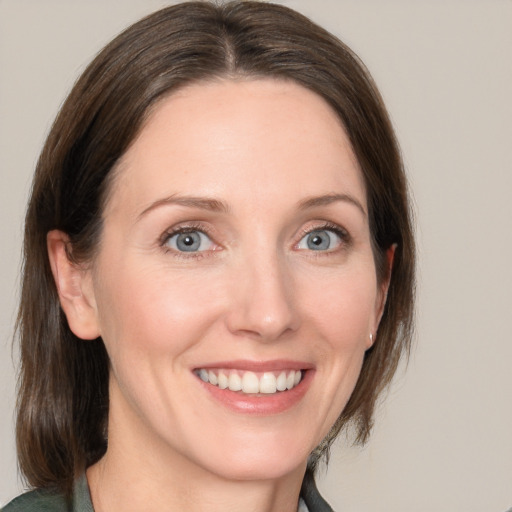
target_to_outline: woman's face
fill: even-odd
[[[358,378],[370,334],[376,332],[385,293],[377,281],[371,246],[364,181],[344,130],[331,108],[319,96],[291,82],[266,80],[202,82],[186,88],[163,100],[120,162],[104,215],[104,225],[99,251],[84,287],[98,331],[103,338],[111,361],[110,447],[120,439],[141,457],[179,462],[231,479],[273,479],[303,467],[310,451],[323,439],[346,404]]]

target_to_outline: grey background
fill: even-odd
[[[332,455],[329,471],[320,477],[320,487],[336,511],[502,512],[512,505],[512,344],[509,325],[512,314],[511,164],[512,160],[512,2],[508,0],[455,0],[422,2],[418,0],[292,0],[280,2],[302,11],[346,41],[366,62],[381,89],[401,142],[415,198],[420,259],[417,346],[406,373],[399,376],[380,409],[374,434],[367,448],[351,448],[341,439]],[[76,77],[93,55],[122,28],[168,2],[153,0],[0,0],[0,371],[0,505],[22,490],[17,474],[13,435],[13,415],[15,382],[11,342],[16,303],[23,216],[31,176],[38,153],[57,110]]]

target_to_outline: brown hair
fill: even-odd
[[[38,162],[26,219],[22,294],[17,327],[21,345],[17,430],[17,444],[20,468],[28,482],[34,487],[57,487],[69,491],[76,475],[101,458],[106,449],[109,362],[101,339],[84,342],[74,336],[61,309],[47,254],[46,234],[56,228],[69,234],[72,259],[85,262],[92,257],[100,239],[103,211],[114,166],[133,141],[152,108],[160,99],[186,84],[221,77],[271,77],[292,80],[322,96],[337,113],[348,134],[365,178],[373,248],[378,278],[385,278],[385,252],[393,243],[397,245],[387,302],[375,344],[365,355],[362,371],[352,397],[326,439],[309,459],[313,469],[343,427],[354,425],[357,442],[364,443],[369,436],[376,400],[394,375],[401,356],[409,350],[412,327],[414,288],[414,247],[406,183],[399,151],[388,116],[371,77],[357,57],[335,37],[291,9],[279,5],[247,1],[217,5],[207,2],[189,2],[162,9],[128,28],[103,49],[78,80],[54,122]]]

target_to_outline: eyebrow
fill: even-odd
[[[195,208],[216,213],[229,213],[230,209],[226,203],[217,199],[205,197],[170,195],[172,196],[160,199],[152,203],[138,215],[137,221],[147,214],[151,211],[162,206],[173,205]],[[367,214],[360,201],[348,194],[325,194],[325,195],[310,197],[299,202],[298,207],[299,210],[305,210],[317,207],[326,206],[336,202],[346,202],[355,206],[359,209],[365,217]]]
[[[226,203],[213,198],[188,196],[172,195],[168,197],[160,199],[152,203],[138,215],[137,220],[139,220],[151,211],[165,205],[173,205],[182,206],[199,209],[212,212],[225,213],[229,213],[229,208]]]
[[[325,194],[327,195],[316,196],[304,199],[299,204],[299,210],[306,210],[312,208],[329,205],[336,202],[346,202],[355,206],[362,212],[365,217],[367,216],[367,213],[360,201],[351,195],[347,194]]]

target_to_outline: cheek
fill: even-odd
[[[103,273],[97,301],[102,337],[109,355],[113,375],[123,397],[116,394],[118,405],[127,402],[142,416],[152,416],[157,411],[168,410],[168,405],[165,390],[174,388],[172,379],[185,377],[188,355],[204,338],[205,333],[212,321],[212,305],[208,295],[197,280],[183,276],[171,276],[169,272],[157,272],[138,265],[136,273],[130,271],[131,266],[119,264],[114,271]],[[158,425],[159,419],[155,415],[152,421]]]
[[[304,280],[301,287],[302,291],[298,299],[303,306],[303,325],[311,328],[309,339],[317,364],[317,381],[315,385],[315,399],[319,416],[323,418],[319,429],[318,442],[326,435],[347,404],[359,377],[365,353],[369,345],[369,335],[374,315],[374,307],[377,294],[373,268],[369,266],[362,268],[352,268],[347,272],[331,270],[329,277],[324,279]]]
[[[205,281],[192,273],[183,273],[177,276],[170,272],[156,271],[137,264],[137,271],[130,270],[134,265],[118,265],[114,271],[103,273],[97,300],[102,336],[112,358],[118,353],[135,352],[138,357],[144,358],[158,353],[175,355],[180,353],[198,338],[200,333],[215,315],[215,304],[219,301],[212,300],[213,294],[208,292],[205,286]]]
[[[348,348],[356,348],[362,344],[367,344],[376,312],[377,288],[373,268],[343,272],[332,272],[328,279],[304,283],[303,288],[305,292],[299,300],[304,304],[307,315],[313,319],[315,324],[333,346],[339,349]]]

